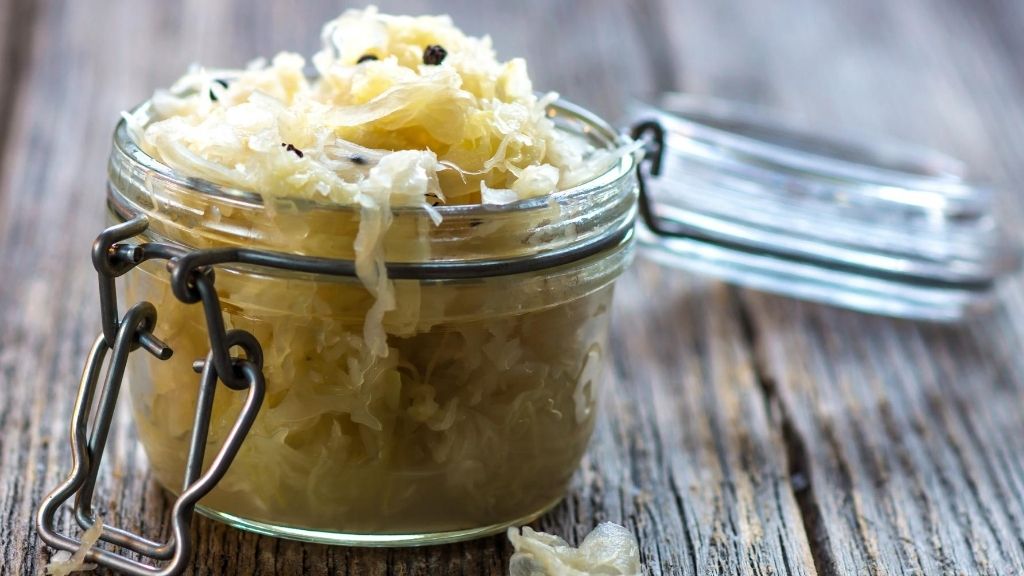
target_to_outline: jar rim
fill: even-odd
[[[126,120],[123,115],[114,129],[112,154],[118,154],[127,161],[159,175],[163,179],[207,196],[246,204],[252,207],[265,205],[263,195],[257,192],[219,184],[204,178],[187,175],[162,162],[143,150],[129,133]],[[517,200],[506,204],[472,204],[440,205],[432,208],[442,216],[467,216],[481,217],[528,210],[543,207],[553,200],[567,199],[586,194],[595,187],[613,182],[634,169],[638,160],[637,153],[623,153],[620,158],[604,171],[585,181],[568,188],[539,196]],[[621,143],[625,137],[605,120],[581,106],[560,97],[546,107],[548,118],[577,124],[585,135],[602,139],[605,146],[609,148],[617,142]],[[284,197],[278,199],[319,210],[355,211],[357,205],[353,203],[323,202]],[[390,209],[397,215],[423,211],[421,206],[395,206]],[[153,101],[148,99],[129,110],[128,114],[148,113]]]
[[[625,145],[607,170],[576,186],[504,205],[473,204],[437,207],[442,221],[433,223],[428,212],[420,206],[392,207],[393,223],[381,238],[389,274],[410,279],[451,279],[499,276],[561,266],[633,241],[632,228],[636,213],[636,168],[642,150]],[[109,166],[108,203],[112,215],[124,221],[145,214],[151,223],[147,232],[185,248],[240,247],[317,260],[311,267],[331,275],[347,275],[356,259],[353,222],[359,221],[358,205],[266,196],[221,186],[201,178],[189,177],[145,153],[132,137],[123,118],[115,131]],[[595,114],[563,100],[547,106],[557,130],[582,135],[595,145],[612,151],[629,141]],[[424,242],[409,242],[414,236]]]

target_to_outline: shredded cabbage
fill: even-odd
[[[510,527],[506,533],[515,550],[510,560],[509,576],[589,576],[598,574],[612,576],[640,576],[641,570],[638,543],[632,533],[624,527],[610,522],[603,522],[585,537],[579,548],[573,548],[560,537],[534,530],[527,526],[520,529]]]
[[[578,183],[575,174],[590,160],[606,165],[614,157],[558,132],[545,112],[556,94],[537,98],[523,59],[497,60],[489,39],[466,36],[445,16],[385,16],[372,7],[362,10],[349,10],[323,27],[323,48],[311,59],[318,75],[311,82],[304,74],[305,59],[294,53],[280,53],[268,63],[257,62],[245,71],[226,72],[195,67],[169,89],[153,95],[151,122],[145,111],[128,116],[130,128],[145,151],[183,173],[268,195],[318,199],[341,203],[355,203],[370,165],[397,151],[432,151],[431,162],[405,155],[404,162],[419,162],[440,181],[429,192],[441,192],[444,204],[470,204],[483,202],[481,187],[514,190],[518,199],[541,195]],[[423,64],[424,48],[431,45],[442,45],[448,54],[439,65]],[[402,194],[392,205],[431,206],[424,194]],[[376,59],[359,62],[366,55]]]
[[[63,550],[57,552],[52,555],[51,560],[44,568],[44,574],[55,576],[67,576],[76,572],[94,571],[98,565],[84,562],[86,555],[99,540],[103,530],[102,520],[98,519],[83,533],[80,545],[73,554]]]
[[[372,8],[347,11],[323,27],[323,48],[312,59],[319,76],[312,83],[304,74],[305,59],[294,53],[280,53],[267,65],[260,61],[226,79],[201,68],[195,68],[167,91],[158,91],[151,100],[155,121],[128,115],[130,129],[146,152],[183,173],[270,196],[311,199],[359,206],[361,219],[355,250],[358,275],[378,303],[366,316],[367,364],[387,354],[381,319],[394,306],[394,289],[385,272],[381,238],[391,224],[390,206],[418,206],[430,213],[436,225],[441,217],[432,204],[507,203],[556,191],[564,174],[566,185],[576,184],[581,167],[594,159],[605,167],[614,156],[559,135],[546,115],[546,106],[556,96],[536,97],[523,60],[498,61],[488,38],[467,37],[445,16],[410,17],[385,15]],[[424,48],[433,45],[443,46],[448,54],[438,66],[423,63]]]

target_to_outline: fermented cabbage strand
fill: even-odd
[[[323,27],[323,49],[312,58],[319,77],[311,82],[304,74],[305,59],[294,53],[279,53],[269,65],[257,62],[226,80],[200,68],[180,79],[169,91],[159,91],[152,100],[156,120],[146,125],[146,118],[128,116],[130,128],[145,151],[183,173],[269,196],[310,199],[359,206],[360,224],[355,250],[357,275],[378,302],[367,314],[364,330],[368,364],[388,353],[382,323],[383,314],[394,309],[394,286],[387,278],[381,241],[391,222],[391,206],[421,206],[437,224],[441,217],[432,204],[507,203],[556,191],[563,173],[571,181],[593,152],[580,141],[558,134],[544,112],[553,95],[537,99],[522,59],[498,62],[488,38],[467,37],[445,16],[385,16],[372,7],[348,11]],[[439,66],[422,63],[423,47],[440,44],[449,53]],[[369,154],[344,150],[371,149]],[[360,62],[366,54],[376,58]]]
[[[517,199],[540,196],[577,183],[573,177],[590,159],[607,160],[612,156],[597,153],[584,142],[556,131],[545,110],[555,94],[537,98],[522,58],[499,62],[488,38],[467,37],[445,16],[385,16],[372,7],[365,10],[349,10],[323,27],[323,48],[312,59],[317,75],[313,81],[304,74],[305,60],[297,54],[282,52],[268,62],[256,61],[243,71],[227,73],[195,68],[167,91],[160,91],[153,97],[152,122],[141,113],[128,117],[131,129],[145,151],[183,173],[267,195],[354,204],[371,166],[364,157],[339,157],[334,151],[352,144],[377,152],[378,159],[397,151],[423,151],[423,159],[406,155],[403,162],[420,163],[439,178],[434,189],[447,205],[482,203],[482,188],[513,190]],[[423,64],[423,49],[430,45],[442,45],[449,55],[439,65]],[[431,206],[430,198],[404,194],[391,205]],[[377,59],[358,62],[366,54]]]
[[[509,576],[591,576],[595,575],[620,576],[639,576],[641,572],[639,548],[636,538],[626,527],[609,522],[600,524],[586,536],[578,548],[574,548],[558,536],[536,531],[525,525],[522,529],[508,528],[507,535],[514,548],[514,552],[510,560]]]
[[[79,546],[73,554],[63,550],[53,554],[48,564],[44,568],[44,574],[51,576],[67,576],[75,573],[91,571],[97,568],[96,564],[85,562],[86,554],[97,544],[103,531],[103,522],[97,518],[92,525],[84,532],[81,538]]]

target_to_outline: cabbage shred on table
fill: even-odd
[[[560,537],[542,532],[535,531],[528,526],[508,529],[507,536],[515,549],[510,561],[509,576],[591,576],[595,575],[620,576],[639,576],[641,572],[639,548],[636,538],[626,527],[609,522],[603,522],[586,536],[578,548],[573,547]]]
[[[51,556],[49,563],[44,566],[44,574],[48,576],[67,576],[71,574],[96,570],[97,564],[85,562],[86,557],[89,552],[99,541],[103,531],[103,522],[97,518],[90,527],[84,531],[79,546],[73,554],[63,550],[56,552]]]

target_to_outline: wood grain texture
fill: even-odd
[[[990,318],[961,327],[934,327],[872,317],[730,288],[639,261],[619,284],[613,323],[612,367],[594,440],[565,502],[535,525],[577,543],[596,523],[610,519],[632,528],[640,542],[646,574],[1024,574],[1024,287],[1019,280],[1005,288],[1001,308]],[[318,25],[342,8],[333,2],[150,1],[113,0],[101,3],[13,0],[0,4],[0,77],[11,79],[0,91],[0,402],[0,576],[38,573],[48,557],[30,525],[38,500],[68,470],[67,419],[83,357],[98,328],[95,281],[87,256],[89,242],[102,226],[104,170],[110,132],[119,112],[175,78],[191,61],[227,67],[286,48],[309,54],[316,48]],[[1024,10],[1009,0],[980,3],[788,0],[779,2],[685,0],[494,3],[381,1],[384,12],[450,12],[469,33],[491,33],[501,56],[527,56],[537,83],[614,119],[629,96],[674,88],[767,104],[816,124],[876,130],[947,149],[966,159],[1006,192],[999,199],[1012,222],[1024,222],[1024,204],[1012,185],[1024,179],[1024,70],[1020,58]],[[405,550],[331,548],[260,537],[199,518],[193,530],[197,545],[191,574],[504,574],[510,550],[503,536],[450,546]],[[100,496],[108,522],[149,534],[163,534],[169,501],[153,481],[125,410],[114,429]]]
[[[778,411],[799,502],[820,574],[1024,574],[1024,478],[1021,466],[1024,436],[1020,280],[1008,286],[1003,307],[990,317],[961,327],[936,327],[868,316],[741,291],[740,312],[748,318],[758,369],[768,400]],[[976,173],[1003,191],[999,201],[1019,240],[1022,127],[1020,47],[1024,13],[1013,3],[850,2],[834,3],[790,1],[769,9],[688,3],[673,14],[679,27],[681,80],[691,89],[770,105],[810,123],[878,131],[939,147],[968,160]]]
[[[6,85],[0,92],[0,151],[6,149],[6,140],[10,130],[13,117],[13,106],[19,91],[25,85],[22,81],[25,70],[31,59],[31,51],[28,45],[31,39],[32,24],[35,11],[34,3],[20,0],[11,0],[0,5],[0,77]],[[3,164],[4,156],[0,155],[0,175],[3,175]]]

